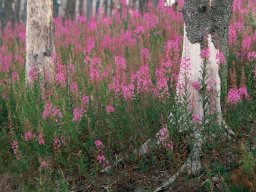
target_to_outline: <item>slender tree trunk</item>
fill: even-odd
[[[52,81],[54,78],[54,63],[52,59],[55,50],[54,43],[54,37],[53,14],[53,0],[27,0],[27,13],[26,36],[26,78],[28,83],[32,82],[33,78],[33,75],[31,75],[31,70],[36,70],[38,73],[40,78],[43,82],[46,80]]]
[[[75,18],[77,19],[80,15],[80,0],[75,0]]]
[[[69,0],[67,1],[66,14],[67,18],[74,19],[75,17],[76,2],[76,0]]]
[[[27,0],[22,0],[20,1],[19,16],[20,20],[25,21],[26,17],[27,2]]]
[[[59,13],[59,17],[65,18],[66,16],[67,2],[67,0],[61,0],[60,8]]]
[[[96,17],[97,11],[97,0],[92,0],[92,17]]]
[[[15,0],[15,21],[17,24],[20,20],[19,13],[21,0]]]

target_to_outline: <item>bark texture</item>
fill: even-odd
[[[228,52],[228,28],[230,20],[232,13],[232,6],[233,0],[187,0],[184,5],[183,10],[184,19],[186,27],[187,32],[187,36],[191,43],[199,43],[203,45],[204,38],[209,34],[211,34],[214,45],[216,49],[220,50],[224,55],[227,60]],[[220,70],[220,74],[222,81],[221,82],[222,93],[227,93],[227,66],[223,65]]]
[[[27,0],[27,13],[26,36],[26,77],[28,82],[32,82],[31,76],[29,73],[31,69],[35,69],[39,73],[39,77],[43,80],[53,80],[54,76],[54,63],[52,59],[55,50],[54,43],[54,37],[53,14],[53,0]]]

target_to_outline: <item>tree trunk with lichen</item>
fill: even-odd
[[[220,94],[221,90],[224,94],[227,90],[227,64],[223,63],[220,68],[218,64],[217,54],[222,52],[227,62],[228,46],[228,28],[232,10],[232,4],[233,0],[186,0],[182,11],[184,18],[184,36],[183,43],[182,60],[179,77],[177,91],[177,99],[182,102],[185,90],[189,92],[189,97],[190,109],[193,115],[198,115],[204,118],[204,110],[202,102],[203,98],[200,89],[193,86],[193,83],[201,79],[202,81],[202,69],[204,66],[203,58],[201,56],[202,50],[206,48],[208,49],[207,63],[205,69],[209,79],[214,81],[208,94],[210,102],[209,107],[214,113],[217,113],[217,121],[219,124],[223,123],[220,99]],[[170,189],[170,187],[181,174],[186,171],[191,174],[194,174],[201,170],[201,163],[200,159],[202,142],[201,132],[200,127],[194,127],[194,138],[195,142],[189,157],[179,170],[154,191],[157,192],[166,189]],[[173,5],[176,1],[170,0],[166,1],[167,6]],[[228,129],[229,134],[234,133]]]
[[[28,83],[31,83],[33,79],[31,78],[30,71],[35,68],[42,82],[46,80],[53,81],[54,77],[54,71],[55,73],[53,58],[54,53],[55,49],[54,44],[54,37],[53,14],[53,0],[27,0],[27,12],[26,35],[26,79]]]
[[[221,108],[220,97],[221,97],[220,93],[225,94],[227,90],[227,64],[222,64],[219,68],[217,55],[223,54],[227,61],[228,47],[228,28],[232,10],[232,0],[187,0],[184,5],[182,12],[183,12],[185,24],[184,27],[184,32],[183,51],[182,55],[183,61],[189,60],[191,66],[190,69],[184,68],[185,65],[181,64],[181,67],[179,79],[179,87],[190,86],[191,103],[195,105],[191,107],[194,108],[197,115],[202,115],[202,105],[199,100],[202,100],[201,95],[199,90],[195,90],[191,84],[201,78],[202,60],[200,54],[202,49],[206,48],[209,50],[209,54],[207,70],[208,77],[214,84],[210,95],[211,107],[217,114],[217,119],[218,123],[222,122]],[[189,82],[184,82],[186,78]]]

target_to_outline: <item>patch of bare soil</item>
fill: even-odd
[[[12,175],[8,174],[1,174],[0,177],[0,191],[3,192],[16,192],[18,189],[18,184],[16,180]]]

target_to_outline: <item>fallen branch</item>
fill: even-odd
[[[202,169],[200,158],[202,143],[201,133],[199,128],[196,128],[194,132],[195,143],[193,147],[193,149],[190,156],[177,172],[167,180],[160,186],[155,189],[154,192],[157,192],[165,190],[171,185],[175,182],[175,181],[183,172],[188,171],[189,174],[195,174]]]

